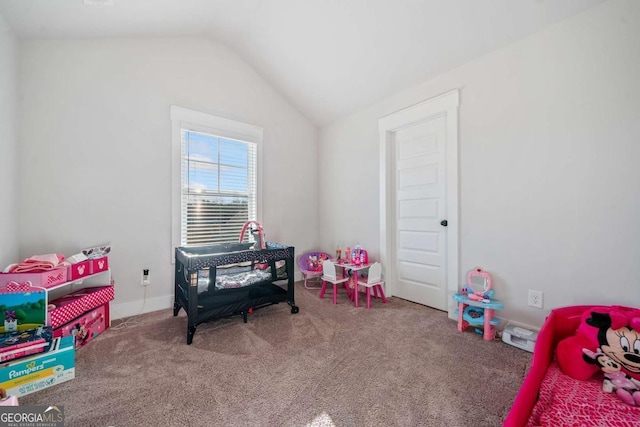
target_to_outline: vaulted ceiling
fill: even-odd
[[[387,96],[437,75],[591,7],[604,0],[0,0],[0,14],[20,39],[60,39],[167,36],[207,36],[232,48],[273,86],[315,124],[321,126]]]

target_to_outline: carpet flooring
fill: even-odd
[[[67,426],[374,426],[499,426],[508,413],[530,363],[531,354],[497,341],[485,341],[472,331],[458,332],[455,323],[442,312],[392,297],[387,304],[373,299],[371,309],[352,307],[345,293],[339,292],[337,305],[333,305],[331,294],[320,300],[316,290],[308,290],[296,283],[296,302],[301,311],[293,316],[285,303],[254,311],[245,325],[239,315],[198,326],[192,346],[186,346],[186,317],[183,311],[175,318],[169,309],[138,316],[136,325],[110,329],[76,352],[76,379],[20,398],[21,405],[63,405]]]

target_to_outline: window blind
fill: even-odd
[[[181,191],[181,246],[197,246],[227,242],[238,241],[242,227],[249,220],[256,220],[257,212],[257,148],[255,143],[240,141],[185,129],[181,129],[182,146]]]

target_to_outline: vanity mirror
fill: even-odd
[[[477,268],[470,271],[467,276],[467,281],[468,297],[473,300],[482,301],[489,299],[493,296],[492,283],[492,278],[490,274],[480,268]]]

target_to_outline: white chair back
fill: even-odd
[[[336,280],[337,277],[335,264],[331,261],[329,260],[325,260],[322,265],[323,269],[323,276],[327,278],[327,279]]]
[[[369,269],[367,283],[370,284],[377,283],[382,281],[382,267],[380,263],[379,262],[375,262]]]

